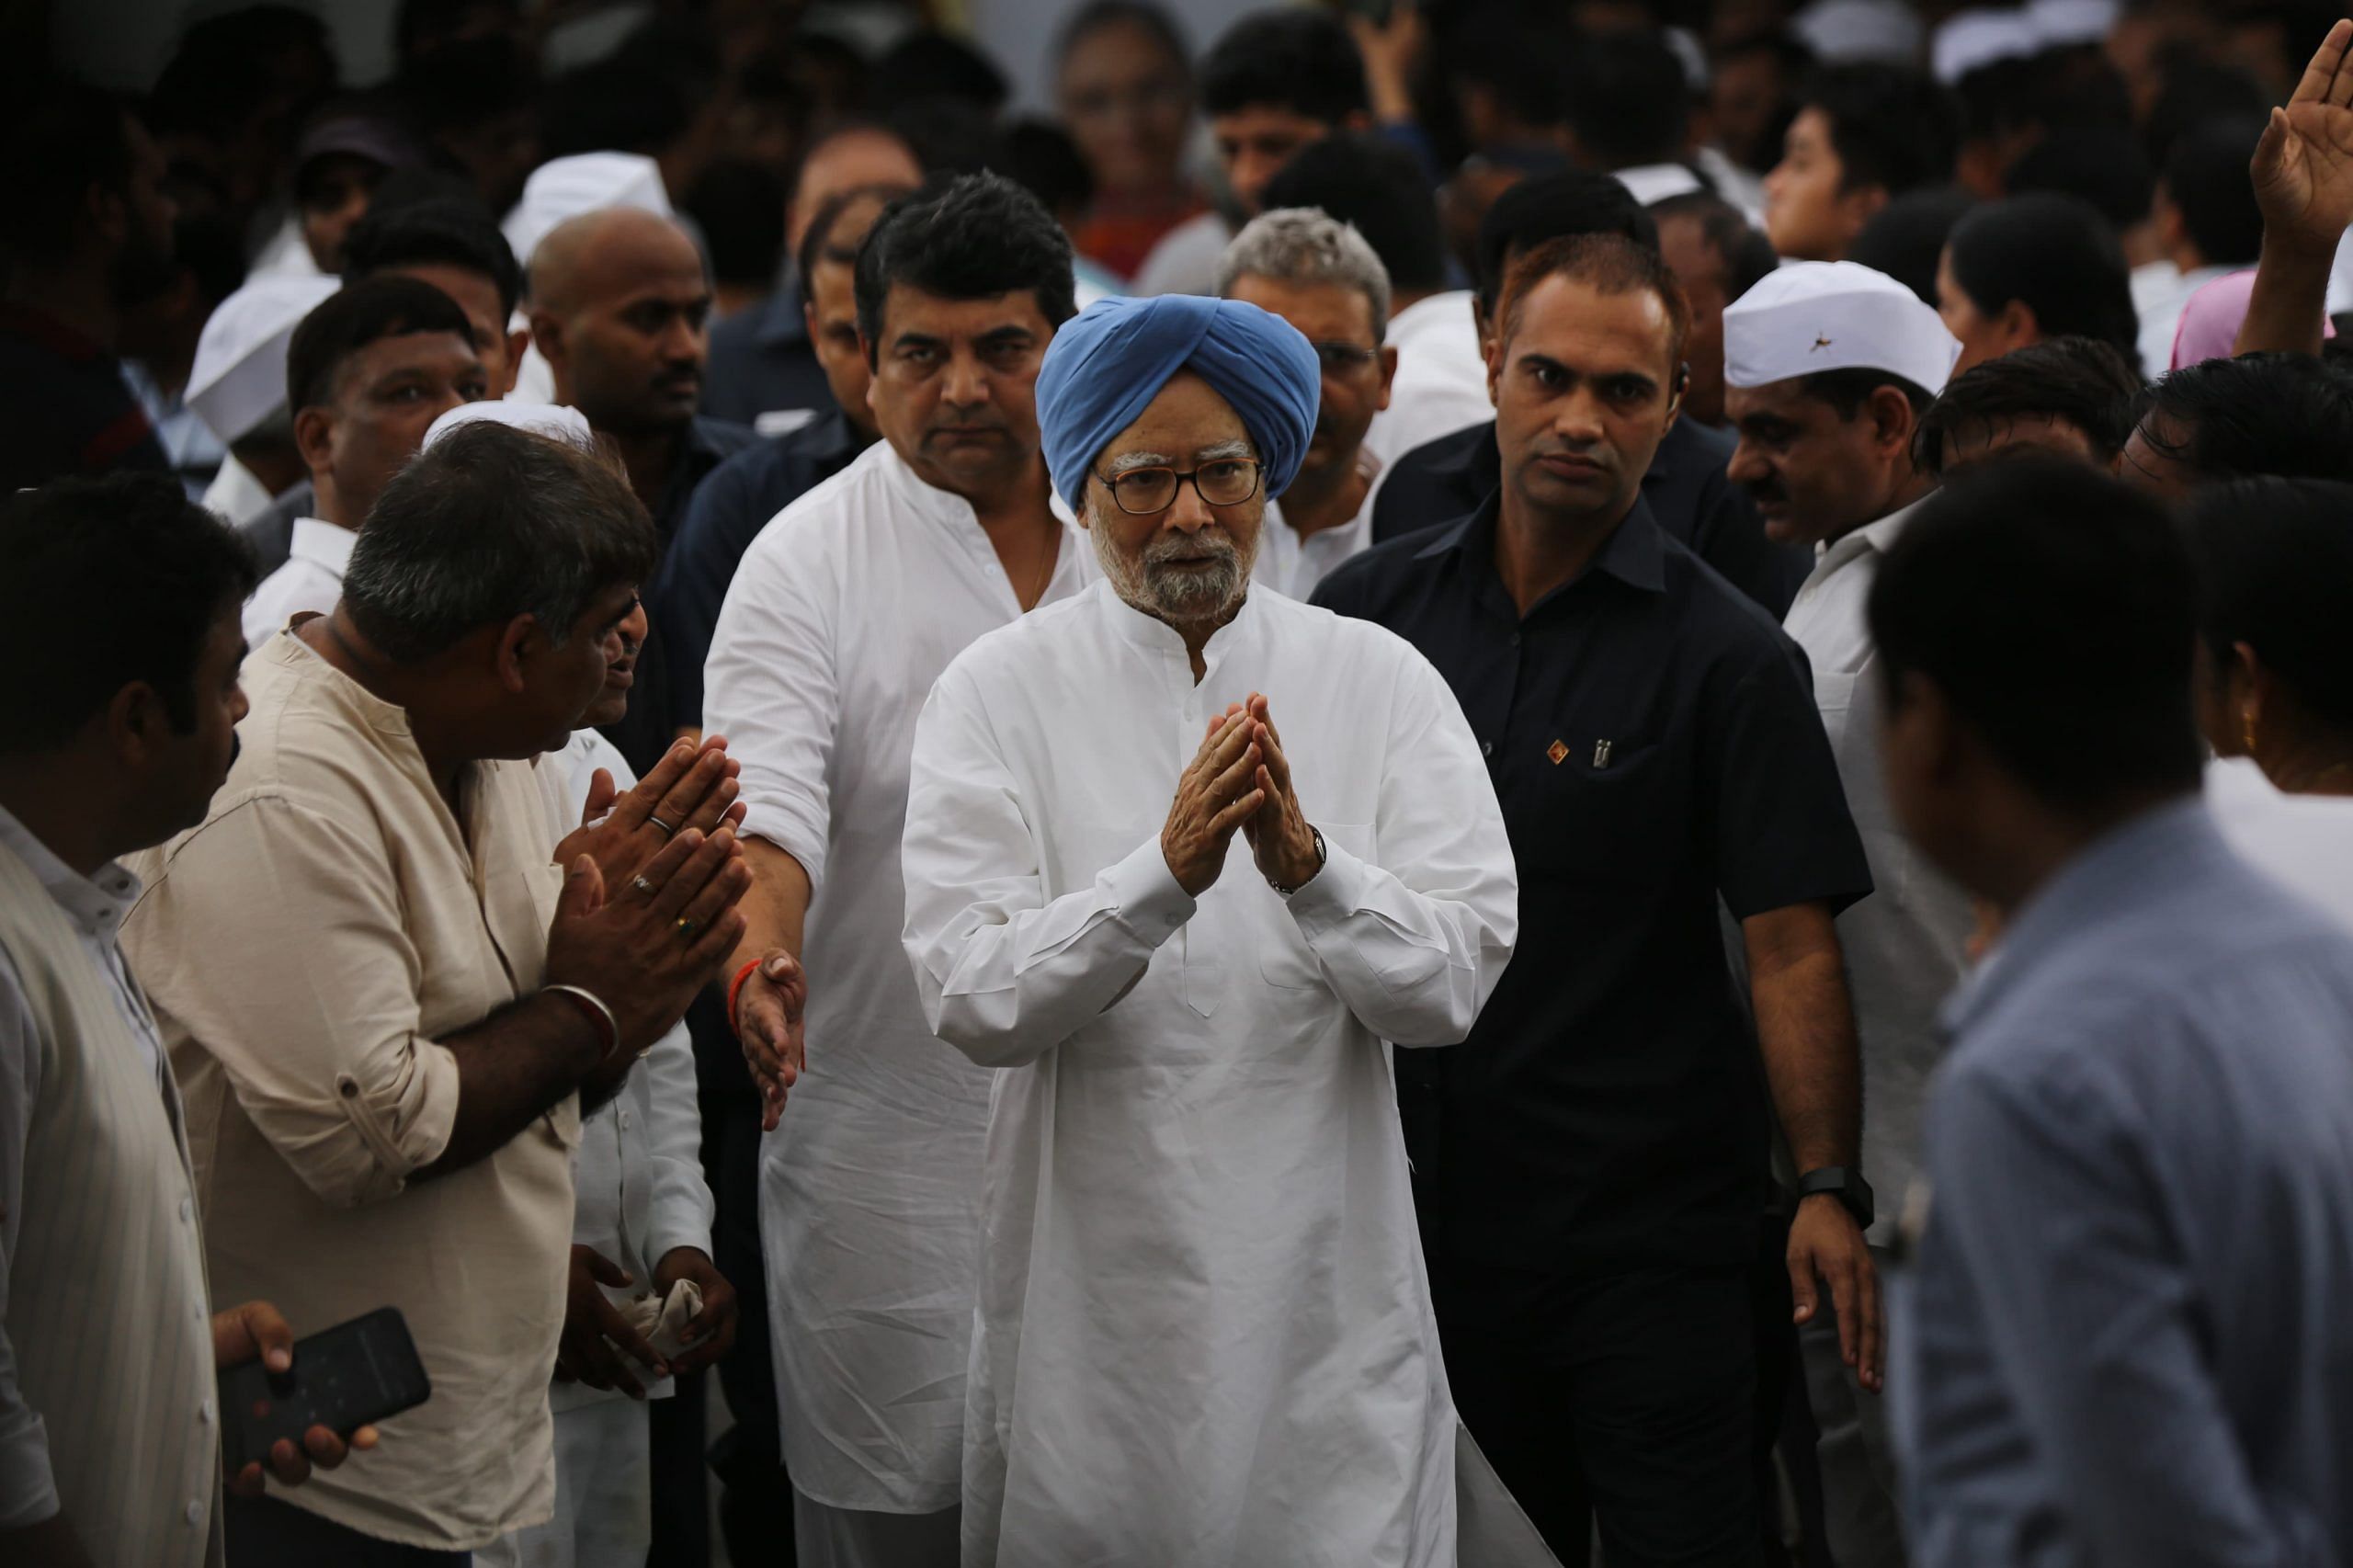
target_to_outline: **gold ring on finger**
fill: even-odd
[[[676,926],[683,939],[692,940],[699,926],[699,923],[691,918],[681,916],[676,922]]]

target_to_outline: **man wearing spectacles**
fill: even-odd
[[[1291,209],[1265,213],[1245,227],[1220,260],[1216,290],[1222,297],[1253,303],[1287,322],[1309,339],[1319,364],[1320,401],[1302,469],[1279,503],[1268,500],[1253,580],[1264,586],[1304,600],[1329,571],[1370,543],[1370,499],[1380,479],[1381,462],[1364,445],[1374,416],[1388,407],[1399,354],[1384,343],[1391,296],[1388,275],[1371,246],[1356,229],[1312,210]]]

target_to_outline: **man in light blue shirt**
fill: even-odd
[[[2233,856],[2198,799],[2201,756],[2189,705],[2193,592],[2188,565],[2164,511],[2102,475],[2021,460],[1968,477],[1927,502],[1883,563],[1870,608],[1887,682],[1884,753],[1891,803],[1921,850],[2001,916],[2000,944],[1947,1009],[1953,1044],[1931,1090],[1927,1129],[1927,1196],[1900,1353],[1913,1549],[1921,1568],[1967,1564],[2333,1564],[2353,1560],[2353,940]]]

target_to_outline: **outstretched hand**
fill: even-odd
[[[2353,226],[2353,20],[2339,19],[2320,44],[2286,107],[2273,110],[2249,168],[2264,220],[2266,244],[2285,244],[2333,255],[2347,229]]]

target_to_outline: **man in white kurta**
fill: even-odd
[[[748,856],[756,879],[730,1013],[753,1051],[777,998],[755,965],[780,950],[797,954],[805,981],[806,1068],[763,1142],[759,1204],[784,1461],[795,1493],[795,1534],[803,1568],[921,1568],[955,1559],[974,1248],[991,1074],[937,1044],[895,940],[904,921],[899,851],[916,713],[942,668],[976,638],[1076,592],[1092,575],[1092,559],[1051,496],[1029,389],[1073,290],[1067,244],[1042,207],[1005,181],[970,179],[891,209],[870,236],[862,273],[881,278],[870,402],[882,440],[772,520],[744,555],[715,627],[706,670],[704,721],[741,762]]]
[[[1040,418],[1058,492],[1077,502],[1108,579],[976,642],[943,674],[916,727],[904,844],[907,949],[927,1017],[949,1046],[997,1072],[988,1131],[964,1476],[964,1563],[1447,1565],[1456,1562],[1456,1420],[1438,1353],[1384,1042],[1427,1047],[1461,1040],[1511,953],[1517,881],[1497,804],[1473,738],[1442,678],[1404,642],[1248,583],[1265,494],[1288,483],[1313,428],[1318,369],[1304,337],[1250,304],[1175,296],[1097,305],[1059,334],[1039,381]]]

